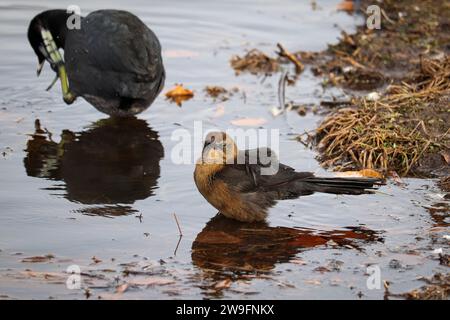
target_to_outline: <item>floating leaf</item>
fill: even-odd
[[[260,126],[266,123],[267,121],[266,119],[262,118],[238,118],[240,119],[235,119],[231,121],[231,124],[238,126]]]
[[[232,283],[231,279],[227,279],[220,281],[213,287],[216,289],[226,289],[230,287]]]
[[[183,101],[191,99],[194,95],[193,91],[188,89],[184,88],[182,84],[176,84],[176,86],[165,94],[167,98],[174,102],[180,107]]]
[[[139,279],[133,279],[128,282],[129,285],[142,286],[165,285],[172,284],[176,281],[169,279],[157,277],[147,277],[149,278]]]
[[[128,289],[129,285],[130,284],[125,283],[116,287],[116,293],[120,293],[119,294],[123,293]]]
[[[307,284],[317,285],[321,285],[321,282],[318,280],[313,279],[309,280],[305,280],[304,282]]]
[[[296,258],[297,259],[293,259],[289,261],[291,263],[301,265],[306,265],[307,263],[303,260]]]

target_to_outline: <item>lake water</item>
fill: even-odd
[[[69,106],[63,103],[59,87],[44,91],[54,76],[47,64],[40,77],[36,78],[37,60],[26,38],[27,25],[33,16],[46,9],[67,7],[72,2],[58,1],[1,1],[0,9],[0,139],[0,298],[110,299],[225,298],[247,299],[268,298],[293,299],[382,299],[384,290],[366,286],[371,266],[379,268],[381,280],[391,281],[392,292],[402,292],[423,285],[417,278],[447,271],[432,251],[449,245],[441,236],[448,232],[448,215],[430,214],[428,207],[444,202],[433,180],[404,179],[405,187],[390,182],[376,194],[359,196],[338,196],[319,194],[281,202],[271,210],[267,223],[248,225],[223,219],[198,193],[192,177],[196,153],[191,154],[190,164],[174,164],[172,153],[178,142],[171,138],[174,133],[187,132],[192,135],[191,143],[201,143],[202,136],[194,133],[201,126],[202,130],[235,128],[230,121],[244,117],[265,119],[264,129],[279,129],[279,155],[282,162],[299,170],[327,174],[317,163],[314,152],[293,139],[295,135],[314,129],[322,117],[311,112],[301,117],[295,112],[274,118],[269,109],[278,105],[277,90],[279,74],[267,77],[244,74],[236,76],[229,63],[231,56],[256,47],[272,56],[278,42],[291,50],[320,51],[338,38],[341,28],[351,33],[362,19],[335,10],[337,1],[317,1],[319,7],[313,11],[310,1],[166,1],[77,1],[83,15],[100,8],[126,9],[139,16],[160,38],[167,77],[164,93],[178,82],[195,91],[195,97],[179,107],[160,96],[150,108],[136,119],[120,122],[109,119],[82,99]],[[286,98],[301,104],[318,104],[320,100],[343,95],[338,89],[323,90],[318,79],[307,69],[294,86],[287,87]],[[240,89],[227,101],[215,101],[203,92],[207,84]],[[76,265],[81,269],[81,289],[69,290],[66,285],[67,267]],[[27,262],[28,257],[49,255],[53,257],[39,263]],[[173,213],[178,217],[183,235],[180,239]],[[124,283],[130,284],[124,293],[115,288]],[[40,124],[42,133],[35,135],[36,119]]]

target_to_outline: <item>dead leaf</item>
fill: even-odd
[[[60,284],[65,283],[67,279],[67,275],[62,273],[54,272],[41,272],[29,270],[25,270],[27,271],[21,271],[20,273],[13,275],[14,278],[19,279],[34,279],[38,281],[44,281],[50,283],[56,284]]]
[[[165,93],[166,97],[177,104],[180,107],[183,101],[191,99],[194,95],[193,91],[188,89],[184,88],[182,84],[176,84],[174,88]]]
[[[42,256],[37,256],[29,257],[22,259],[22,262],[27,263],[39,263],[48,262],[55,258],[54,257],[53,255],[49,254],[50,255]]]
[[[301,265],[305,265],[307,264],[304,260],[298,259],[293,259],[289,261],[291,263]]]
[[[220,281],[213,287],[216,289],[226,289],[230,287],[232,283],[231,279],[227,279]]]
[[[350,171],[340,172],[336,173],[336,176],[339,177],[360,177],[373,178],[377,178],[382,179],[383,177],[383,175],[377,171],[376,171],[372,169],[361,169],[363,170],[355,171]]]
[[[116,291],[115,292],[120,294],[125,292],[128,289],[129,285],[130,284],[125,283],[116,287]]]
[[[129,285],[142,286],[165,285],[167,285],[175,283],[175,281],[171,279],[162,278],[158,277],[147,277],[149,278],[139,279],[133,279],[128,282]]]
[[[99,259],[94,256],[91,258],[95,264],[102,262],[103,261]]]
[[[240,119],[235,119],[231,121],[231,124],[238,126],[260,126],[266,123],[267,121],[266,119],[262,118],[238,118]]]
[[[219,86],[206,86],[204,90],[205,91],[207,96],[214,98],[217,98],[222,97],[224,101],[228,99],[226,96],[228,92],[228,90],[223,87]]]
[[[354,4],[352,0],[344,0],[337,5],[337,10],[340,11],[345,11],[349,13],[352,13],[354,9]]]
[[[309,280],[305,280],[304,282],[307,284],[317,285],[321,285],[321,282],[318,280],[313,279]]]

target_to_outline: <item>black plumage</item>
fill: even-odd
[[[116,10],[97,10],[85,17],[81,17],[80,29],[68,29],[66,24],[69,14],[62,10],[51,10],[40,13],[31,21],[28,34],[29,40],[37,55],[40,63],[45,59],[51,63],[53,69],[57,71],[56,63],[43,54],[41,36],[42,30],[49,30],[57,47],[64,49],[64,62],[67,72],[70,93],[75,97],[81,96],[100,111],[112,115],[124,116],[137,114],[146,109],[154,100],[163,88],[165,75],[161,53],[161,48],[158,38],[139,18],[129,12]]]

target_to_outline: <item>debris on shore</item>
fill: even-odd
[[[385,299],[389,299],[390,297],[397,298],[403,298],[409,300],[447,300],[450,293],[450,274],[445,275],[440,273],[438,273],[429,278],[422,278],[421,280],[425,281],[426,285],[422,286],[421,288],[412,290],[408,292],[399,294],[391,293],[389,290],[389,286],[385,284]]]
[[[386,173],[393,171],[402,176],[441,176],[450,175],[450,68],[450,34],[447,30],[450,25],[450,3],[436,0],[428,0],[412,5],[406,0],[385,0],[379,3],[382,16],[381,29],[369,29],[365,25],[358,27],[356,34],[350,35],[343,31],[338,44],[330,45],[325,51],[316,53],[300,51],[291,53],[278,44],[278,57],[273,58],[256,49],[249,51],[244,57],[234,56],[230,63],[237,73],[247,71],[253,74],[270,74],[281,71],[280,65],[287,61],[296,66],[297,73],[302,71],[304,65],[309,65],[312,74],[323,77],[323,86],[339,86],[350,96],[347,103],[332,105],[333,111],[319,125],[309,142],[319,150],[319,161],[325,167],[337,171],[373,169]],[[357,9],[363,13],[371,1],[362,0]],[[327,107],[325,100],[320,106]]]
[[[230,63],[232,67],[235,71],[236,75],[238,75],[243,72],[249,72],[254,75],[259,74],[271,74],[276,72],[280,70],[279,62],[274,58],[270,57],[261,51],[257,49],[252,49],[243,56],[236,55],[231,58]]]
[[[234,87],[230,89],[229,90],[223,87],[219,86],[206,86],[204,90],[207,96],[211,98],[215,101],[217,100],[222,101],[226,101],[230,99],[233,95],[239,92],[239,88],[238,87]]]
[[[351,106],[336,110],[321,123],[316,131],[315,142],[320,155],[319,160],[324,167],[332,167],[335,171],[371,168],[386,172],[393,170],[401,175],[442,176],[450,174],[450,167],[444,156],[450,148],[450,108],[450,57],[448,53],[449,33],[444,31],[450,20],[448,4],[437,1],[425,1],[414,6],[407,5],[405,1],[396,1],[386,0],[382,2],[383,12],[388,13],[389,17],[378,31],[360,27],[355,35],[344,34],[339,43],[329,47],[314,68],[316,74],[324,76],[326,83],[347,89],[363,91],[372,90],[380,90],[372,94],[360,96],[353,100]]]
[[[450,145],[448,121],[450,117],[449,109],[450,95],[450,60],[448,56],[445,61],[423,60],[421,73],[416,76],[421,79],[421,83],[409,82],[390,86],[386,94],[377,101],[369,101],[363,97],[355,100],[355,106],[339,109],[324,120],[316,131],[317,146],[320,153],[320,162],[326,167],[333,167],[338,170],[373,168],[383,171],[393,170],[402,175],[407,175],[411,173],[425,173],[419,166],[424,165],[425,157],[435,155],[434,159],[438,163],[429,169],[429,173],[440,170],[448,170],[448,165],[439,152],[448,149]]]

